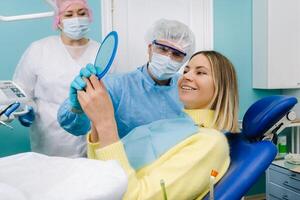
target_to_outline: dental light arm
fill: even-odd
[[[32,19],[36,19],[41,18],[50,17],[54,15],[54,11],[49,11],[51,12],[34,13],[21,15],[10,16],[6,16],[0,15],[0,21],[6,21],[4,22],[12,21],[23,20]],[[48,0],[45,1],[50,5],[50,6],[54,8],[54,5],[52,1]]]
[[[36,13],[30,14],[21,15],[11,16],[4,16],[0,15],[0,21],[11,21],[24,20],[31,19],[42,18],[49,17],[54,15],[54,12],[53,11],[51,12]]]

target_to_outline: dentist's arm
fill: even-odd
[[[34,122],[35,116],[35,112],[37,109],[37,107],[34,101],[35,96],[34,93],[35,87],[37,80],[37,71],[38,67],[37,60],[33,58],[39,58],[40,56],[40,52],[36,45],[35,44],[31,44],[26,50],[22,56],[17,66],[13,76],[13,81],[19,85],[24,91],[26,94],[28,98],[28,102],[26,102],[26,105],[28,105],[28,112],[23,114],[24,115],[19,115],[18,119],[23,126],[28,127]]]
[[[84,135],[89,131],[91,127],[90,125],[90,121],[84,112],[83,112],[77,97],[77,91],[83,90],[86,86],[86,84],[84,80],[83,81],[83,77],[90,77],[91,75],[96,73],[96,68],[91,64],[87,64],[86,68],[82,68],[79,75],[75,77],[71,84],[69,94],[69,98],[64,101],[60,107],[57,114],[57,118],[58,122],[63,129],[72,134],[76,136]]]
[[[72,111],[72,107],[69,98],[68,98],[61,104],[58,110],[57,116],[57,120],[61,127],[66,131],[76,136],[84,135],[89,131],[91,127],[90,125],[90,121],[84,112],[76,112]]]

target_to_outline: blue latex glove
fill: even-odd
[[[30,127],[32,124],[35,118],[35,114],[33,109],[30,105],[28,108],[28,112],[25,114],[18,117],[18,119],[22,125],[26,127]]]
[[[83,77],[88,78],[93,74],[96,74],[96,68],[91,64],[87,64],[85,68],[83,68],[80,70],[80,74],[77,76],[75,78],[72,82],[70,88],[69,98],[72,108],[76,110],[77,111],[82,112],[82,108],[81,107],[77,97],[77,90],[82,90],[86,87],[86,83],[83,79]]]

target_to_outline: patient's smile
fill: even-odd
[[[190,86],[183,85],[182,84],[181,89],[186,90],[196,90],[196,89]]]

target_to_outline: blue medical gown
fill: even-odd
[[[181,115],[182,113],[183,106],[179,99],[178,95],[177,82],[180,75],[176,74],[171,80],[169,86],[160,86],[155,83],[148,73],[147,68],[147,64],[130,73],[106,76],[104,79],[104,83],[111,97],[115,112],[115,117],[117,124],[119,136],[122,138],[133,129],[138,126],[150,123],[157,120],[177,117]],[[90,128],[90,123],[87,122],[87,116],[83,113],[75,113],[71,112],[71,108],[67,99],[61,106],[58,112],[58,120],[61,126],[67,131],[75,135],[85,134]]]

